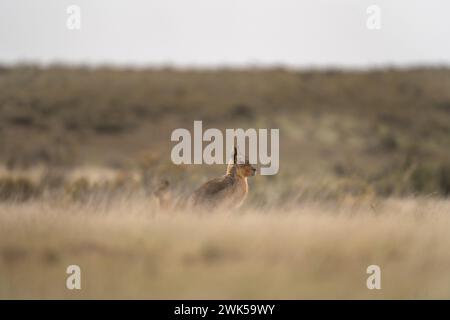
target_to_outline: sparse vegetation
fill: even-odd
[[[450,69],[381,70],[368,72],[265,70],[128,70],[18,66],[0,68],[0,298],[382,298],[449,298],[449,270],[450,120]],[[180,201],[208,179],[223,174],[224,166],[174,166],[170,159],[170,132],[178,127],[191,128],[193,120],[202,120],[205,126],[221,128],[280,128],[280,173],[274,176],[257,176],[249,182],[251,190],[243,207],[238,210],[211,215],[164,209],[155,194]],[[65,266],[78,263],[83,269],[83,290],[76,293],[65,290]],[[383,290],[375,292],[365,289],[366,266],[377,263],[383,269]]]
[[[170,134],[173,129],[181,127],[190,128],[194,120],[202,120],[206,126],[222,128],[280,128],[282,168],[278,178],[283,180],[283,188],[302,190],[314,184],[321,183],[322,193],[332,194],[344,180],[358,189],[361,183],[369,186],[378,196],[398,196],[436,193],[442,196],[448,196],[447,166],[450,161],[450,114],[447,107],[450,103],[450,69],[385,70],[362,72],[325,71],[251,70],[180,71],[168,69],[141,70],[126,70],[53,67],[46,69],[28,66],[2,69],[0,76],[0,162],[15,170],[44,166],[66,170],[86,166],[124,170],[134,170],[147,177],[147,189],[149,175],[156,177],[175,170],[180,172],[169,179],[188,190],[196,187],[206,175],[213,177],[224,170],[220,166],[179,168],[174,169],[170,162]],[[148,163],[142,172],[142,152],[151,152],[152,161]],[[182,170],[186,171],[181,179],[177,178]]]
[[[101,202],[72,205],[40,201],[17,204],[0,204],[0,298],[70,298],[237,299],[364,298],[368,299],[391,298],[450,298],[450,266],[449,245],[450,201],[431,199],[392,199],[379,201],[372,205],[363,202],[349,201],[331,205],[324,202],[307,202],[289,209],[245,209],[233,212],[219,212],[213,215],[179,211],[161,211],[151,198],[134,196],[125,200],[117,200],[111,205]],[[69,291],[65,287],[65,269],[72,264],[80,265],[82,272],[82,290]],[[382,290],[367,290],[366,285],[366,269],[371,263],[382,267]]]

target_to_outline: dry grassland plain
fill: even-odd
[[[0,68],[0,298],[129,299],[195,299],[199,298],[296,299],[324,298],[329,299],[411,299],[450,298],[450,122],[450,70],[444,68],[428,69],[353,71],[326,70],[295,71],[282,69],[256,70],[175,70],[170,68],[142,70],[18,66]],[[274,176],[257,176],[249,179],[249,197],[239,210],[212,213],[183,210],[179,207],[163,208],[155,194],[165,180],[169,181],[168,197],[174,202],[187,196],[202,183],[225,172],[224,165],[175,166],[170,159],[170,133],[177,128],[192,129],[193,120],[202,120],[205,127],[226,128],[280,128],[280,173]],[[67,290],[67,265],[80,265],[82,290]],[[381,290],[369,290],[366,286],[368,265],[381,266]]]

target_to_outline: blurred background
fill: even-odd
[[[97,196],[105,197],[132,194],[150,195],[168,180],[172,189],[182,194],[191,191],[206,179],[223,174],[224,166],[174,166],[170,158],[170,133],[177,128],[192,129],[194,120],[202,120],[205,128],[280,128],[280,170],[277,176],[259,176],[252,180],[248,205],[271,205],[307,199],[334,200],[416,195],[445,197],[450,194],[450,46],[448,39],[450,4],[446,1],[319,1],[178,1],[33,1],[19,0],[0,2],[0,201],[17,201],[58,196],[77,201]],[[380,29],[372,30],[367,27],[367,8],[374,4],[380,7]],[[81,29],[72,30],[67,27],[68,5],[79,5]]]
[[[94,0],[0,0],[0,299],[73,298],[235,299],[362,298],[428,299],[449,297],[450,189],[450,4],[449,0],[315,0],[232,0],[222,1],[200,0]],[[280,169],[278,175],[251,177],[248,197],[242,209],[213,214],[171,208],[207,180],[225,174],[225,165],[174,165],[171,160],[171,132],[179,127],[193,130],[193,120],[202,120],[204,128],[280,128]],[[67,290],[67,266],[77,264],[82,270],[82,290]],[[382,290],[367,290],[368,265],[382,267]]]

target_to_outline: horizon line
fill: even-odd
[[[10,69],[24,67],[33,67],[41,69],[61,68],[74,69],[90,69],[94,70],[99,69],[130,70],[163,70],[186,71],[192,70],[205,71],[214,71],[229,70],[233,71],[246,70],[262,70],[309,71],[364,71],[391,70],[445,69],[450,69],[450,63],[446,62],[415,62],[402,64],[396,63],[376,63],[364,65],[331,63],[327,64],[308,64],[272,63],[260,63],[256,62],[242,63],[180,63],[172,62],[130,63],[110,62],[112,61],[98,62],[66,61],[58,60],[47,62],[28,60],[24,59],[11,62],[0,61],[0,68],[5,69]]]

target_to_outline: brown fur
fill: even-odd
[[[237,163],[237,151],[235,147],[234,152],[233,162],[228,165],[226,174],[221,177],[213,179],[205,183],[193,193],[191,198],[193,206],[199,206],[210,209],[221,208],[228,208],[232,209],[241,206],[245,199],[248,193],[248,188],[247,177],[255,175],[256,169],[247,161],[243,164]]]

